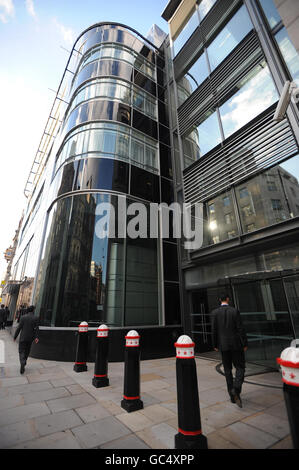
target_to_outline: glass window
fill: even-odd
[[[253,27],[249,15],[245,6],[242,6],[234,16],[227,24],[216,38],[210,45],[207,50],[210,61],[211,69],[214,70],[229,54],[241,41],[249,32]]]
[[[215,4],[217,0],[202,0],[198,6],[201,22]]]
[[[246,187],[240,185],[236,189],[236,196],[240,211],[242,227],[245,233],[249,232],[290,219],[299,215],[298,207],[299,199],[299,173],[298,156],[297,156],[251,179],[246,183]],[[269,180],[271,183],[271,191],[269,191]]]
[[[199,25],[199,19],[197,10],[196,10],[191,17],[187,23],[184,28],[180,33],[178,37],[175,39],[174,44],[174,55],[177,55],[178,53],[187,41],[191,36],[195,30]]]
[[[274,0],[259,0],[262,8],[264,12],[271,29],[275,27],[281,20],[281,18],[273,1]]]
[[[289,37],[286,29],[284,28],[276,34],[275,37],[279,48],[285,61],[291,76],[299,87],[299,55]]]
[[[208,76],[209,74],[208,66],[205,53],[203,53],[197,60],[194,64],[188,71],[188,73],[179,81],[177,86],[178,90],[178,98],[179,106],[185,102],[188,98],[201,84]]]
[[[264,61],[250,72],[238,85],[239,91],[231,98],[220,107],[220,112],[225,138],[228,137],[277,101],[278,95],[268,67]]]
[[[211,116],[207,118],[204,122],[197,127],[200,153],[200,156],[203,156],[222,141],[219,125],[217,113],[218,112],[214,112]]]

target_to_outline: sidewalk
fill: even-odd
[[[144,409],[130,414],[120,407],[123,390],[123,363],[109,363],[109,387],[97,389],[91,384],[95,364],[88,364],[88,372],[74,373],[72,363],[46,361],[29,358],[24,375],[20,375],[17,345],[7,330],[0,330],[0,337],[5,343],[5,366],[0,368],[0,448],[29,449],[84,449],[91,448],[114,449],[174,449],[174,437],[177,432],[176,377],[175,358],[141,361],[141,398],[144,404]],[[196,359],[199,388],[202,426],[203,434],[207,437],[209,449],[293,449],[283,395],[280,373],[271,373],[248,377],[242,391],[243,409],[239,408],[228,400],[224,377],[217,372],[215,368],[218,362],[201,358]]]

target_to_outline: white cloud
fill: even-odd
[[[14,5],[12,0],[0,0],[0,21],[4,23],[6,23],[10,20],[9,19],[13,17],[15,12]]]
[[[62,24],[58,22],[56,18],[55,17],[53,21],[56,27],[63,38],[64,42],[68,44],[69,46],[73,46],[74,40],[74,33],[72,29],[67,27]]]
[[[25,0],[26,7],[28,14],[34,18],[35,19],[37,19],[37,16],[35,11],[34,4],[33,0]]]

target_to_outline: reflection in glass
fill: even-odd
[[[203,156],[213,148],[217,146],[222,141],[220,129],[218,119],[217,112],[214,112],[211,116],[207,118],[204,122],[197,127],[198,137],[200,152],[200,156]]]
[[[220,108],[220,112],[225,138],[229,137],[232,134],[270,106],[277,101],[278,95],[268,67],[264,61],[254,68],[237,86],[239,90],[234,96],[224,103]]]
[[[279,23],[281,22],[281,18],[275,5],[273,1],[274,0],[259,0],[260,3],[262,8],[263,9],[268,22],[271,28],[272,29]]]
[[[56,326],[74,326],[82,320],[82,311],[87,322],[98,324],[105,321],[109,326],[154,325],[159,324],[158,255],[158,247],[157,240],[146,239],[142,240],[128,240],[112,237],[108,239],[107,234],[112,225],[112,216],[114,212],[116,216],[115,235],[116,237],[120,221],[126,227],[125,211],[118,212],[118,197],[105,194],[87,194],[62,199],[57,202],[51,211],[47,228],[46,240],[42,258],[35,302],[40,313],[41,325]],[[99,203],[111,203],[115,210],[103,213],[99,209]],[[123,296],[126,287],[126,300]]]
[[[242,233],[250,233],[262,228],[276,224],[299,216],[299,174],[298,155],[280,165],[266,171],[235,187],[236,200],[241,221]],[[212,245],[235,237],[239,235],[235,210],[235,206],[232,196],[230,191],[217,196],[205,204],[204,225],[204,245]]]
[[[174,55],[177,55],[178,53],[199,25],[199,19],[197,10],[195,10],[195,11],[179,35],[175,40],[173,44],[174,46]]]
[[[135,165],[143,167],[157,173],[159,171],[158,150],[157,142],[146,135],[122,125],[113,123],[99,123],[90,124],[84,125],[72,132],[67,139],[57,157],[55,172],[60,168],[62,164],[70,159],[97,156],[103,156],[133,163]],[[136,152],[131,144],[132,141],[137,142],[143,148],[142,152]]]
[[[278,32],[275,36],[277,43],[291,75],[293,79],[296,83],[299,88],[299,55],[289,37],[286,29],[284,28]]]
[[[229,54],[253,28],[249,15],[245,6],[243,5],[234,16],[227,24],[216,38],[207,49],[211,67],[213,71]]]
[[[202,0],[198,6],[201,22],[207,14],[211,9],[216,2],[218,0]]]
[[[179,81],[177,85],[178,91],[178,98],[179,106],[184,103],[189,96],[195,91],[208,76],[209,74],[208,66],[205,54],[204,52],[189,70],[187,74]]]

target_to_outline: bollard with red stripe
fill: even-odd
[[[78,334],[76,354],[76,358],[75,363],[73,369],[76,372],[82,372],[87,371],[87,367],[86,363],[87,361],[88,345],[88,323],[84,321],[80,323],[78,330]]]
[[[207,449],[207,439],[202,433],[198,390],[196,366],[194,355],[194,344],[188,336],[184,335],[179,338],[175,344],[176,350],[176,366],[177,388],[178,424],[178,434],[175,435],[175,449]]]
[[[97,340],[95,365],[94,372],[94,376],[91,384],[98,388],[109,386],[108,371],[108,362],[109,340],[108,336],[109,330],[106,325],[101,325],[97,330]]]
[[[131,330],[126,336],[125,359],[124,393],[123,398],[121,402],[121,407],[125,409],[129,413],[143,408],[143,403],[140,399],[140,352],[139,341],[140,337],[135,330]]]
[[[294,449],[299,449],[299,348],[290,347],[281,352],[281,358],[277,358],[277,362],[281,367],[283,386],[284,397],[290,426]]]

